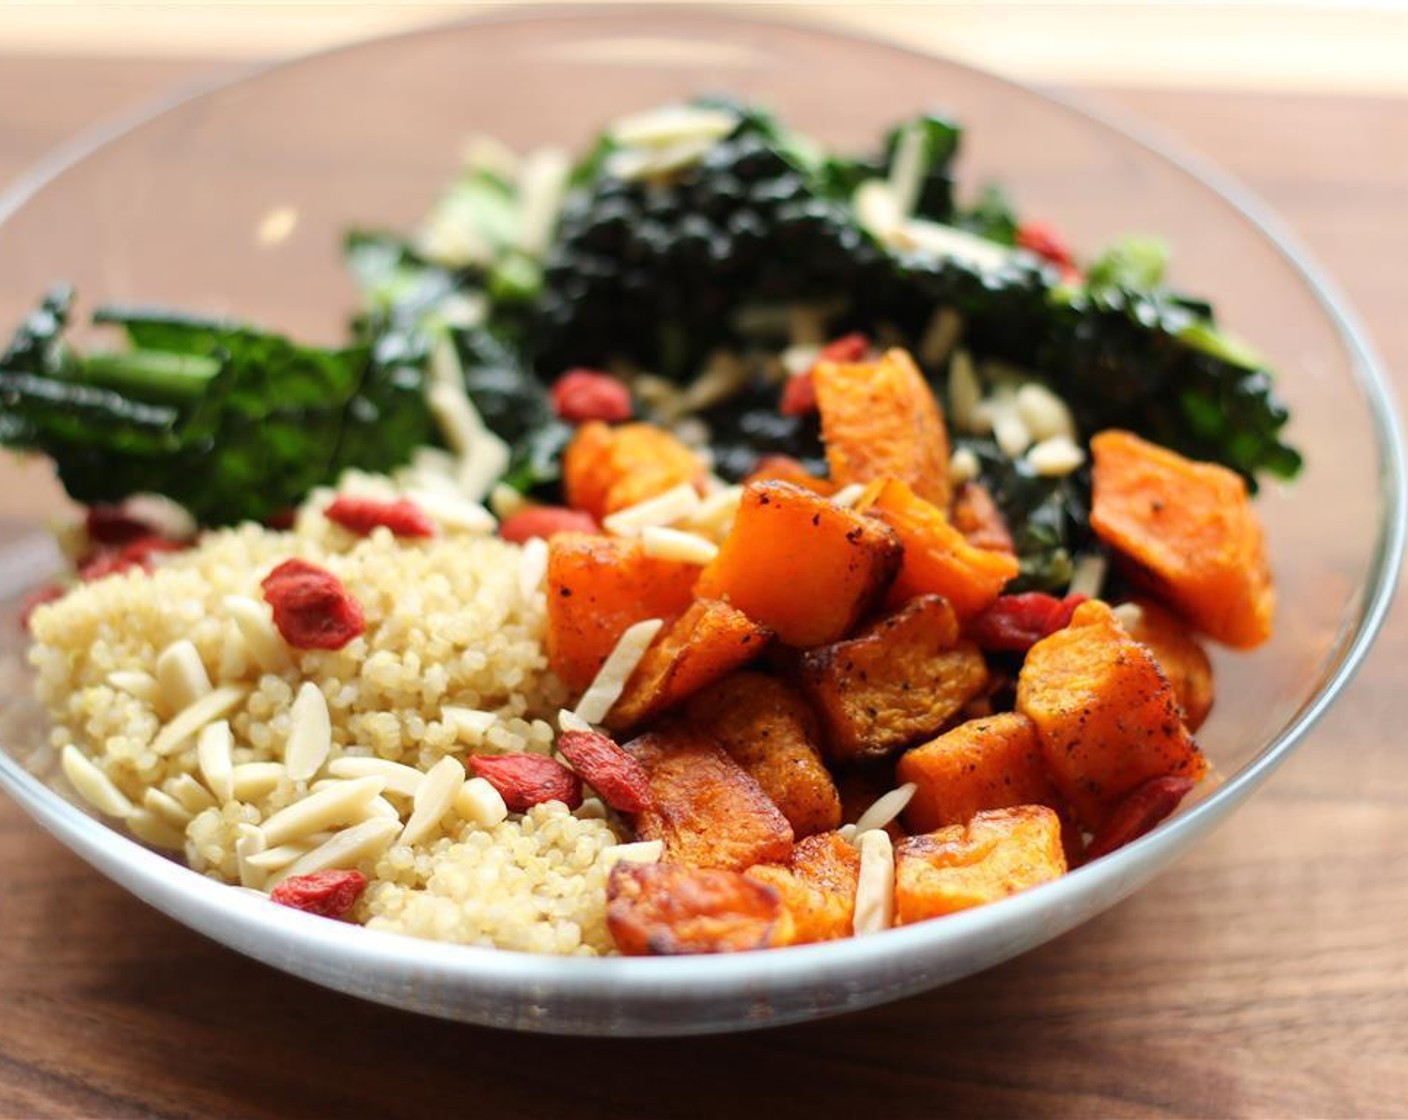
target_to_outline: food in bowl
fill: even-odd
[[[354,232],[346,249],[368,299],[344,349],[310,347],[256,328],[160,311],[106,307],[94,317],[126,332],[127,350],[83,353],[66,336],[71,295],[53,293],[0,358],[0,439],[49,456],[86,515],[63,533],[76,572],[32,605],[32,660],[64,776],[90,805],[203,872],[301,910],[422,937],[564,954],[704,952],[795,945],[941,917],[1040,884],[1138,837],[1169,815],[1209,769],[1192,735],[1213,704],[1212,670],[1196,635],[1248,649],[1270,636],[1275,596],[1249,492],[1260,475],[1293,476],[1298,465],[1268,373],[1250,350],[1215,328],[1208,304],[1165,288],[1161,247],[1135,239],[1082,264],[1049,227],[1020,222],[998,191],[959,205],[951,176],[960,130],[933,114],[902,123],[866,158],[837,156],[752,108],[713,99],[616,121],[580,160],[473,144],[464,172],[415,236]]]

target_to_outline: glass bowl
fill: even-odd
[[[36,820],[105,874],[172,917],[248,955],[330,987],[416,1011],[500,1027],[597,1034],[675,1034],[757,1027],[861,1008],[953,980],[1043,943],[1127,896],[1233,812],[1305,736],[1363,658],[1387,608],[1403,547],[1403,462],[1388,390],[1363,337],[1327,283],[1263,208],[1214,173],[1081,109],[966,66],[834,32],[699,11],[613,10],[508,16],[385,39],[275,67],[60,152],[0,201],[0,322],[8,329],[55,279],[73,280],[87,306],[98,301],[164,303],[251,319],[323,341],[337,338],[356,297],[336,251],[346,225],[412,225],[453,172],[465,136],[488,131],[516,145],[583,142],[605,119],[699,91],[728,91],[773,105],[802,127],[840,145],[864,144],[885,124],[932,105],[947,107],[968,125],[961,180],[970,192],[989,177],[1006,182],[1024,212],[1056,223],[1085,252],[1123,232],[1156,231],[1176,247],[1175,280],[1215,298],[1227,324],[1268,353],[1295,416],[1290,433],[1308,462],[1296,485],[1267,487],[1260,501],[1282,603],[1276,639],[1253,655],[1217,655],[1218,707],[1200,737],[1220,775],[1190,807],[1140,841],[1052,883],[985,908],[860,939],[760,953],[673,959],[558,959],[402,939],[295,913],[208,880],[122,837],[50,788],[52,764],[27,689],[18,637],[4,650],[0,783]],[[11,605],[56,562],[37,525],[0,554],[0,591]],[[273,245],[259,230],[272,211],[293,212],[293,233]]]

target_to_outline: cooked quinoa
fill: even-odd
[[[314,500],[285,533],[250,525],[205,534],[194,548],[162,557],[155,571],[114,575],[82,585],[33,613],[31,659],[51,722],[53,749],[76,748],[116,790],[98,799],[148,844],[181,852],[191,867],[220,880],[265,890],[348,827],[365,823],[368,839],[334,867],[356,867],[371,881],[353,917],[376,928],[429,938],[539,952],[594,955],[612,950],[605,922],[606,850],[619,839],[593,799],[574,813],[555,801],[511,815],[491,787],[446,763],[453,800],[410,844],[401,829],[417,808],[417,776],[405,773],[308,830],[266,845],[260,831],[278,812],[360,774],[346,759],[384,760],[427,772],[439,761],[473,752],[550,752],[553,716],[566,697],[544,654],[545,603],[540,585],[523,586],[520,547],[486,536],[448,530],[429,540],[400,540],[383,528],[361,538],[323,519]],[[284,646],[268,617],[259,582],[275,565],[296,556],[335,574],[363,609],[367,631],[338,651],[296,650]],[[163,755],[159,735],[193,696],[229,689],[230,776],[212,782],[196,732]],[[315,685],[325,703],[332,741],[311,779],[294,780],[285,767],[298,694],[306,681]],[[163,653],[185,640],[195,648],[194,693],[158,668]]]

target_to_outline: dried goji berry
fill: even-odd
[[[295,648],[339,650],[365,631],[365,620],[360,606],[337,577],[327,570],[299,559],[289,559],[278,566],[260,583],[265,599],[271,605],[275,625],[286,642]]]
[[[784,386],[779,408],[783,415],[792,416],[806,415],[816,410],[817,402],[813,374],[814,367],[805,372],[788,378]],[[871,346],[869,337],[857,331],[829,342],[818,353],[816,362],[858,362],[867,355]]]
[[[87,508],[85,515],[85,534],[92,544],[104,546],[121,546],[140,539],[159,536],[156,527],[129,514],[119,505],[95,505]]]
[[[316,873],[289,877],[275,886],[270,895],[274,902],[304,912],[341,920],[349,914],[367,885],[367,879],[361,872],[354,870],[325,870]]]
[[[475,775],[488,781],[500,794],[509,810],[522,813],[538,804],[553,800],[560,801],[570,809],[577,809],[582,803],[582,784],[578,775],[550,757],[529,752],[494,756],[471,755],[467,760]]]
[[[817,407],[815,387],[812,372],[809,370],[805,373],[789,377],[785,383],[779,408],[784,416],[797,416],[806,415],[815,411]]]
[[[573,730],[562,733],[557,742],[557,749],[571,764],[577,773],[612,808],[619,812],[634,814],[643,811],[650,803],[650,788],[648,775],[640,763],[609,737],[598,732]]]
[[[152,535],[133,540],[119,547],[107,547],[100,549],[85,561],[78,571],[78,578],[85,583],[111,575],[137,569],[150,572],[152,556],[159,553],[182,551],[188,545]]]
[[[1196,783],[1185,777],[1168,776],[1148,780],[1126,795],[1088,845],[1086,854],[1088,859],[1094,859],[1107,854],[1146,834],[1174,812],[1183,799]]]
[[[576,424],[594,420],[609,422],[627,421],[634,414],[629,389],[621,382],[604,372],[578,368],[570,370],[557,380],[551,390],[551,400],[555,413],[565,422]]]
[[[1055,228],[1047,223],[1034,221],[1022,224],[1016,231],[1015,240],[1018,247],[1025,249],[1063,268],[1074,267],[1074,257],[1067,241]]]
[[[1000,596],[991,606],[969,621],[967,635],[983,649],[993,651],[1024,652],[1042,638],[1068,625],[1075,610],[1088,597],[1077,594],[1058,599],[1041,591]]]
[[[588,513],[556,506],[538,506],[521,510],[505,519],[501,524],[499,532],[503,540],[521,544],[534,537],[546,539],[559,532],[600,533],[600,528],[595,519]]]
[[[818,361],[841,362],[858,362],[868,354],[871,344],[869,337],[859,332],[853,332],[832,341],[822,348],[818,356]]]
[[[324,511],[324,515],[330,520],[357,534],[368,535],[377,527],[387,527],[396,537],[427,538],[435,536],[435,526],[429,516],[416,503],[404,498],[391,501],[382,501],[370,498],[343,495],[336,498]]]
[[[18,618],[19,625],[23,630],[28,631],[31,617],[34,611],[40,606],[63,597],[67,592],[68,588],[58,583],[50,583],[33,590],[27,594],[22,604]]]

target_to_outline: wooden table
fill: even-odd
[[[1383,1116],[1408,1113],[1408,753],[1404,751],[1403,668],[1408,655],[1408,621],[1399,610],[1357,683],[1268,787],[1206,846],[1131,900],[1044,948],[980,976],[888,1007],[827,1022],[729,1038],[626,1042],[518,1036],[412,1017],[310,987],[211,944],[130,898],[60,847],[7,801],[0,800],[0,861],[9,879],[0,907],[0,1116],[423,1116],[446,1109],[469,1116],[665,1116],[1134,1115]],[[1244,178],[1292,222],[1347,289],[1408,396],[1408,319],[1401,308],[1408,247],[1408,101],[1145,90],[1092,94],[1097,102],[1144,114]],[[226,63],[0,59],[0,181],[92,119]],[[15,512],[9,491],[0,512]]]

